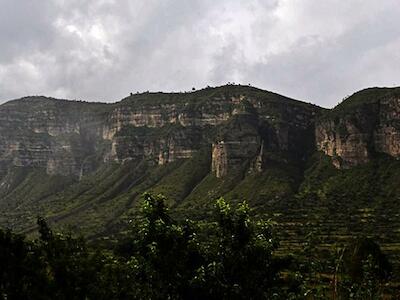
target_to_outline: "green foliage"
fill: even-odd
[[[389,279],[392,270],[390,265],[385,255],[381,251],[380,247],[375,242],[368,238],[361,238],[356,240],[349,246],[348,251],[349,252],[346,256],[346,267],[353,281],[360,281],[365,278],[366,274],[365,265],[368,261],[368,265],[374,269],[370,269],[366,271],[370,273],[372,271],[377,280],[381,280],[381,281]],[[369,276],[373,274],[369,274]]]
[[[133,222],[131,237],[113,253],[88,247],[83,239],[53,232],[42,217],[38,219],[39,238],[33,241],[29,241],[8,231],[0,231],[0,296],[5,299],[270,299],[285,299],[287,294],[280,276],[286,265],[283,260],[275,257],[274,252],[278,245],[273,236],[270,221],[255,221],[249,215],[249,206],[243,202],[234,210],[222,198],[216,202],[215,213],[215,222],[204,224],[188,220],[178,222],[171,217],[165,204],[165,198],[145,193],[143,199],[140,214]]]
[[[32,243],[25,241],[24,237],[20,235],[16,235],[9,230],[5,231],[0,231],[0,299],[28,299],[31,297],[40,300],[42,291],[46,288],[49,282],[44,263],[40,258],[38,251],[34,248]]]
[[[162,298],[231,299],[254,298],[266,298],[277,286],[279,279],[279,272],[283,267],[279,260],[274,258],[272,254],[278,245],[272,235],[270,223],[262,221],[253,221],[249,215],[249,209],[246,203],[241,203],[235,211],[222,198],[216,201],[216,222],[206,225],[207,239],[200,229],[200,225],[188,220],[177,222],[168,215],[163,196],[153,196],[145,194],[140,217],[136,222],[130,255],[136,258],[139,263],[141,277],[137,278],[137,282],[141,282],[141,290],[149,298]]]
[[[279,275],[285,265],[282,261],[273,257],[273,253],[276,249],[278,244],[272,235],[271,224],[267,221],[253,221],[249,216],[249,206],[244,202],[240,204],[234,211],[227,202],[221,198],[216,201],[217,232],[215,244],[213,248],[215,252],[210,254],[212,259],[208,264],[206,268],[202,269],[202,279],[208,290],[214,291],[213,296],[217,299],[267,299],[278,292],[279,284]]]
[[[174,208],[184,201],[184,199],[188,197],[196,186],[209,174],[211,162],[211,156],[210,149],[206,149],[202,149],[193,155],[192,159],[183,161],[179,166],[166,176],[159,181],[156,186],[150,189],[151,192],[155,194],[162,194],[166,196],[170,199],[177,201],[173,204]]]
[[[198,108],[200,107],[209,105],[210,99],[216,100],[225,98],[238,97],[241,95],[246,95],[253,98],[262,100],[277,104],[284,102],[304,107],[311,107],[312,105],[300,101],[294,100],[272,92],[266,91],[253,87],[242,85],[226,85],[213,88],[207,88],[188,93],[165,93],[159,92],[134,94],[122,100],[121,103],[125,105],[128,103],[132,105],[147,105],[151,106],[158,105],[173,104],[188,103]]]
[[[352,111],[360,106],[364,106],[374,104],[381,100],[385,100],[391,98],[400,96],[400,88],[396,87],[397,88],[371,88],[365,89],[355,93],[346,99],[341,103],[334,108],[334,112],[338,113],[342,113]]]
[[[149,194],[145,194],[141,210],[141,216],[137,221],[133,231],[132,249],[130,255],[135,258],[138,263],[137,275],[136,282],[140,283],[141,298],[155,299],[170,298],[177,299],[191,292],[190,282],[195,275],[196,269],[200,266],[202,259],[200,248],[194,228],[194,225],[188,220],[180,224],[175,221],[168,215],[168,211],[165,205],[165,198],[161,196],[153,196]]]
[[[42,218],[38,218],[40,238],[34,241],[25,241],[22,236],[14,235],[8,231],[0,231],[0,247],[1,251],[0,264],[0,295],[5,299],[84,299],[99,284],[96,280],[98,273],[102,267],[100,263],[100,256],[89,252],[83,240],[53,233]]]
[[[382,277],[382,271],[381,266],[377,262],[377,258],[373,254],[369,254],[366,258],[360,261],[354,261],[353,264],[357,264],[357,268],[359,268],[359,274],[357,276],[356,281],[352,280],[354,274],[352,273],[340,283],[341,295],[343,295],[343,299],[365,300],[369,300],[382,299],[384,294],[384,285],[385,281]]]
[[[300,264],[300,268],[302,276],[302,291],[305,296],[314,299],[326,299],[328,291],[328,285],[321,285],[321,280],[320,275],[325,271],[326,263],[328,262],[322,260],[318,254],[317,250],[320,243],[318,232],[315,230],[311,230],[307,235],[303,247],[303,252],[302,254],[303,260]]]
[[[277,256],[276,252],[279,247],[271,221],[251,218],[247,202],[240,203],[234,208],[221,197],[215,203],[213,222],[198,222],[187,219],[179,221],[171,217],[164,197],[144,193],[140,213],[133,221],[130,238],[120,243],[114,251],[89,247],[83,239],[54,232],[42,217],[37,220],[39,236],[36,240],[28,240],[7,230],[0,230],[0,299],[30,299],[328,299],[332,294],[334,299],[380,299],[384,292],[383,283],[387,280],[390,269],[387,260],[377,245],[370,240],[360,240],[338,251],[337,257],[321,259],[318,255],[319,240],[317,232],[310,232],[303,246],[304,252],[295,260]],[[323,278],[332,278],[331,285]]]

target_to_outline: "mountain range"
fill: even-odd
[[[280,233],[283,247],[300,248],[302,237],[309,231],[315,231],[324,246],[342,242],[355,235],[369,235],[381,243],[382,249],[397,259],[397,253],[400,248],[400,88],[371,88],[360,91],[345,99],[333,109],[327,109],[249,86],[228,85],[185,93],[137,93],[111,104],[63,100],[39,96],[31,96],[0,104],[0,225],[28,234],[34,229],[36,216],[42,216],[55,226],[80,233],[92,239],[108,239],[127,232],[131,218],[135,213],[142,194],[146,191],[165,195],[172,213],[178,217],[208,218],[215,199],[222,196],[234,203],[245,199],[252,208],[254,214],[267,215],[281,228]]]

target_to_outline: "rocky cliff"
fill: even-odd
[[[210,89],[188,94],[173,94],[153,93],[133,95],[115,104],[96,104],[59,100],[42,97],[29,97],[6,103],[0,107],[0,158],[1,172],[3,176],[11,166],[45,168],[48,174],[57,174],[79,176],[96,169],[101,162],[114,161],[121,163],[128,161],[139,161],[145,160],[154,165],[163,165],[181,159],[191,158],[195,152],[208,145],[225,145],[225,153],[213,151],[212,164],[218,178],[255,160],[263,142],[266,149],[276,153],[287,153],[291,151],[300,157],[304,157],[308,148],[312,147],[312,140],[305,145],[306,136],[313,125],[314,116],[318,108],[271,93],[261,91],[251,87],[229,86],[216,89]],[[220,163],[224,154],[226,163]]]
[[[132,95],[115,104],[85,103],[41,97],[29,97],[9,102],[0,106],[0,173],[4,175],[11,166],[45,168],[48,174],[81,176],[96,169],[102,162],[115,161],[120,163],[132,160],[138,162],[145,160],[154,165],[163,165],[181,159],[191,158],[198,150],[212,144],[212,170],[217,177],[222,177],[235,170],[262,171],[271,160],[285,161],[292,160],[302,161],[316,148],[332,158],[333,164],[339,168],[346,168],[368,162],[375,153],[385,153],[396,158],[400,156],[400,89],[369,89],[356,93],[332,110],[326,110],[254,88],[242,86],[226,86],[214,89],[206,89],[198,92],[178,94],[150,93]]]
[[[0,172],[3,176],[11,166],[45,168],[48,174],[58,174],[80,176],[93,167],[94,160],[100,150],[99,144],[102,134],[101,128],[104,123],[104,113],[109,105],[103,104],[93,104],[55,99],[43,97],[27,97],[22,99],[9,102],[0,106]]]
[[[55,226],[66,227],[94,239],[123,234],[134,216],[143,191],[161,193],[169,197],[171,210],[178,217],[192,215],[197,218],[208,218],[214,199],[222,196],[233,202],[245,199],[257,214],[266,214],[281,226],[281,246],[293,249],[300,248],[302,239],[310,230],[318,229],[325,246],[358,234],[374,235],[384,249],[400,262],[400,257],[396,251],[400,244],[400,222],[398,216],[400,197],[400,89],[369,89],[356,93],[331,110],[326,109],[247,86],[228,85],[189,93],[148,93],[132,95],[116,103],[107,104],[60,100],[43,97],[27,97],[0,105],[0,226],[7,226],[23,232],[31,232],[35,225],[36,215],[44,216]]]
[[[147,159],[155,164],[163,164],[183,158],[189,158],[202,147],[212,144],[212,168],[218,177],[225,175],[231,170],[235,170],[255,159],[264,140],[267,149],[277,152],[287,152],[292,150],[300,156],[306,156],[305,151],[311,147],[313,142],[302,138],[312,129],[314,116],[319,108],[315,106],[309,105],[270,93],[262,93],[258,90],[250,87],[231,86],[215,89],[211,89],[189,94],[152,94],[144,100],[142,95],[129,97],[117,105],[110,113],[108,121],[103,131],[103,139],[111,141],[111,151],[106,159],[119,161]],[[216,150],[221,147],[221,151]]]
[[[396,158],[400,157],[400,89],[380,89],[374,88],[359,92],[350,97],[331,111],[327,112],[319,117],[316,126],[316,144],[318,148],[331,157],[334,164],[337,168],[347,168],[368,162],[378,153],[384,153]]]
[[[290,207],[293,199],[309,193],[317,186],[324,186],[318,178],[325,180],[330,188],[332,174],[343,176],[339,172],[361,168],[370,168],[376,157],[387,156],[391,165],[399,156],[399,89],[368,89],[355,94],[333,109],[329,110],[252,87],[228,85],[189,93],[148,93],[132,95],[116,103],[107,104],[60,100],[43,97],[27,97],[0,105],[0,210],[0,225],[9,224],[23,230],[33,226],[35,215],[51,216],[53,222],[79,228],[88,233],[94,234],[126,222],[134,211],[141,194],[146,191],[165,194],[175,200],[169,204],[178,212],[192,211],[203,212],[213,199],[223,195],[232,200],[246,199],[261,210],[274,205]],[[311,198],[329,199],[330,195],[341,194],[340,189],[327,194],[328,186],[314,193]],[[370,191],[368,195],[381,194],[390,191],[391,195],[396,195],[395,184],[383,192],[378,189]],[[371,182],[379,181],[379,171],[371,171]],[[394,170],[388,177],[390,182],[397,180]],[[359,195],[359,190],[348,196]],[[338,168],[329,169],[332,164]]]
[[[132,95],[115,104],[106,104],[59,100],[43,97],[29,97],[9,102],[0,106],[0,174],[5,175],[11,166],[45,168],[48,174],[74,175],[79,177],[94,170],[103,162],[114,161],[121,163],[132,160],[138,162],[145,160],[154,165],[163,165],[177,160],[190,158],[198,151],[208,145],[212,146],[211,155],[212,159],[211,168],[216,177],[223,177],[234,170],[262,171],[271,160],[285,161],[292,160],[303,161],[316,148],[332,158],[333,164],[339,168],[346,168],[368,162],[375,153],[385,153],[396,158],[400,156],[400,93],[398,89],[369,89],[356,93],[332,110],[326,110],[254,88],[242,86],[226,86],[214,89],[206,89],[198,92],[178,94],[150,93]]]

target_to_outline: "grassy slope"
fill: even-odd
[[[281,224],[288,235],[299,234],[306,229],[305,224],[319,227],[324,238],[346,238],[356,232],[368,234],[373,232],[375,238],[382,240],[386,247],[397,247],[391,240],[400,241],[399,230],[400,226],[397,215],[399,211],[400,189],[398,182],[400,175],[400,162],[383,156],[368,164],[348,170],[337,170],[331,167],[329,158],[317,153],[310,162],[303,178],[299,169],[294,166],[274,165],[261,174],[251,174],[239,172],[223,179],[216,178],[209,173],[209,156],[206,149],[193,159],[178,161],[165,166],[147,166],[143,163],[128,163],[124,165],[110,164],[104,166],[96,173],[79,182],[75,182],[68,178],[53,177],[43,180],[45,174],[37,171],[21,174],[22,170],[15,170],[15,179],[19,184],[6,196],[9,201],[1,203],[11,203],[14,198],[22,199],[16,205],[21,208],[9,210],[2,207],[3,211],[13,211],[2,216],[14,220],[18,228],[32,228],[36,214],[44,215],[59,226],[91,236],[96,236],[104,232],[114,232],[115,228],[125,228],[135,211],[141,194],[145,191],[164,194],[171,200],[170,205],[174,214],[182,217],[189,216],[201,218],[209,216],[214,199],[223,196],[230,200],[235,201],[246,199],[258,214],[267,214]]]
[[[134,94],[123,99],[117,104],[124,106],[128,104],[135,106],[149,106],[163,104],[168,104],[191,103],[202,105],[206,104],[212,99],[225,98],[229,98],[233,96],[246,95],[254,99],[266,99],[270,102],[280,103],[284,101],[290,105],[297,105],[305,107],[311,106],[309,105],[311,104],[296,100],[271,92],[259,89],[254,87],[241,85],[226,85],[213,88],[207,88],[193,92],[187,93],[164,93],[160,92],[156,93],[148,93]]]

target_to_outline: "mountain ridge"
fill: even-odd
[[[362,93],[349,97],[348,101],[361,96],[349,110],[344,105],[339,115],[334,111],[251,87],[230,85],[181,94],[147,93],[129,96],[119,102],[108,104],[61,100],[39,101],[33,107],[28,100],[9,102],[0,106],[0,208],[2,212],[0,224],[22,232],[31,232],[37,215],[45,217],[56,226],[66,227],[92,238],[107,238],[125,233],[130,220],[135,213],[141,194],[146,191],[165,194],[174,215],[182,217],[189,215],[200,219],[208,217],[213,200],[221,195],[234,202],[246,199],[256,214],[266,214],[283,225],[284,239],[294,248],[308,222],[320,227],[325,238],[329,232],[337,236],[349,237],[354,227],[361,233],[368,233],[368,226],[361,226],[365,220],[379,228],[376,238],[392,250],[400,241],[395,220],[390,224],[382,219],[396,220],[397,200],[400,194],[395,180],[400,174],[397,148],[399,144],[399,99],[396,89],[388,89],[383,97],[373,89],[365,92],[372,96],[372,104]]]

